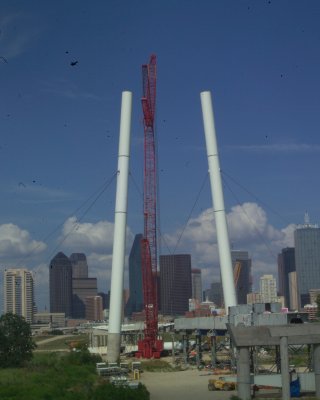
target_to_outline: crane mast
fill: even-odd
[[[156,56],[151,54],[149,64],[142,65],[143,95],[141,100],[143,113],[144,137],[144,202],[143,206],[144,218],[144,236],[141,242],[142,260],[142,276],[145,319],[144,338],[138,341],[138,351],[137,356],[147,358],[159,358],[163,347],[162,341],[158,339],[158,315],[157,292],[157,223],[156,219],[157,213],[156,201],[157,197],[157,177],[156,160],[155,137],[155,118],[156,96]]]

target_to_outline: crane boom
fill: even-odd
[[[151,54],[150,63],[142,66],[143,94],[142,101],[144,133],[144,209],[144,236],[141,242],[142,258],[142,275],[145,321],[144,338],[138,342],[138,351],[137,356],[147,358],[159,358],[163,347],[162,341],[158,339],[158,315],[157,292],[157,220],[156,222],[157,210],[156,200],[157,198],[157,176],[156,161],[155,138],[155,125],[156,89],[156,56]]]

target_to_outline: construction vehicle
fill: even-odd
[[[208,389],[209,391],[220,390],[228,391],[235,390],[236,388],[236,384],[237,383],[233,382],[226,381],[225,377],[220,376],[220,377],[213,379],[209,379],[208,385]]]
[[[155,130],[156,92],[156,56],[152,54],[149,63],[142,66],[143,94],[142,101],[144,133],[144,197],[144,235],[141,241],[142,281],[145,317],[144,338],[138,341],[138,351],[135,357],[152,358],[159,358],[163,349],[163,342],[158,336],[158,310],[157,265],[158,261],[157,254],[157,185],[158,181],[157,176],[157,168]]]

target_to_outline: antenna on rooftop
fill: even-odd
[[[307,227],[308,226],[310,225],[310,218],[308,212],[306,211],[304,215],[304,223]]]

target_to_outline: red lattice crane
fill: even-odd
[[[142,104],[144,132],[144,236],[141,242],[142,258],[142,276],[145,319],[144,338],[138,341],[138,351],[137,356],[147,358],[159,358],[160,354],[163,349],[163,341],[158,339],[158,315],[157,292],[157,223],[156,219],[157,213],[156,201],[157,197],[157,175],[156,160],[155,137],[155,118],[156,96],[156,55],[151,55],[149,64],[142,65],[143,91]]]

